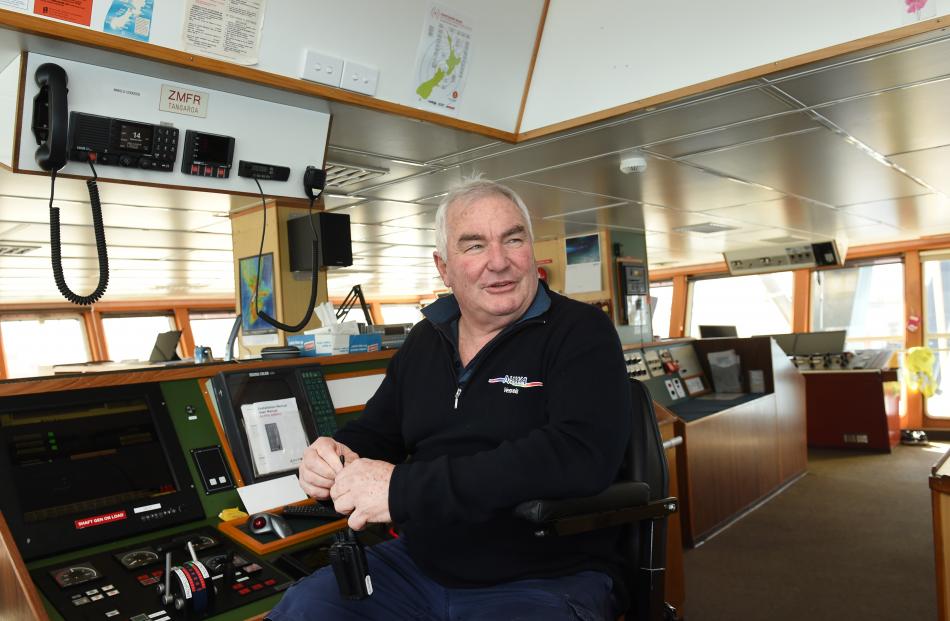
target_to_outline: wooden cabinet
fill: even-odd
[[[675,428],[685,441],[681,449],[679,478],[684,541],[692,547],[805,472],[807,465],[804,383],[801,376],[769,337],[757,337],[749,339],[713,339],[714,343],[698,340],[695,345],[702,361],[708,351],[735,349],[745,367],[764,370],[767,394],[691,421],[677,420]]]
[[[843,370],[839,371],[803,371],[806,387],[807,432],[808,446],[824,448],[849,448],[889,452],[900,440],[900,423],[897,398],[885,395],[884,382],[897,380],[896,371],[866,370]]]

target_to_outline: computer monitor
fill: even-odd
[[[847,334],[846,330],[835,330],[837,331],[814,332],[800,333],[796,335],[794,350],[795,355],[805,356],[813,354],[840,353],[844,352],[844,346]]]
[[[737,331],[735,326],[725,325],[700,325],[699,328],[701,338],[732,337],[737,337]]]
[[[149,359],[150,362],[167,362],[181,359],[176,352],[181,335],[181,331],[175,330],[158,334]]]
[[[786,355],[794,355],[795,345],[797,334],[793,333],[785,333],[783,334],[778,334],[766,335],[774,339],[779,347],[781,348]]]
[[[23,556],[28,560],[104,543],[204,518],[204,513],[158,384],[138,384],[122,386],[0,398],[0,506]]]
[[[242,478],[248,484],[285,476],[298,470],[305,448],[318,437],[332,435],[337,430],[335,409],[322,370],[318,364],[303,364],[262,370],[238,370],[221,372],[212,379],[216,408]]]

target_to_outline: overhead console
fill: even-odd
[[[156,66],[147,75],[28,52],[25,64],[15,61],[0,71],[0,112],[7,110],[4,102],[22,100],[16,131],[0,132],[0,162],[9,163],[15,172],[41,172],[34,155],[39,143],[48,143],[50,150],[66,149],[61,156],[66,162],[59,174],[90,177],[89,161],[98,167],[102,179],[230,192],[259,193],[254,179],[273,181],[267,189],[268,195],[306,198],[303,188],[306,166],[323,167],[330,117],[326,103],[312,99],[287,106],[288,95],[218,77],[210,82],[231,91],[207,88],[208,76],[175,68]],[[58,105],[64,100],[45,96],[35,99],[42,89],[36,78],[38,68],[46,63],[62,67],[66,76],[65,106]],[[103,54],[103,62],[121,62]]]

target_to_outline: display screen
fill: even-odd
[[[230,164],[229,150],[232,139],[226,136],[218,136],[200,133],[195,135],[194,142],[195,152],[194,157],[194,161],[199,161],[205,164]]]
[[[223,373],[215,378],[216,394],[223,424],[239,467],[246,481],[258,481],[298,469],[304,450],[317,436],[334,434],[337,430],[335,412],[323,374],[317,364],[264,371]]]
[[[152,143],[153,127],[149,125],[145,125],[133,123],[123,122],[120,125],[119,140],[119,148],[130,151],[139,152],[150,153],[152,149]]]
[[[128,399],[77,406],[63,406],[53,409],[39,409],[13,414],[0,414],[0,438],[5,446],[15,491],[18,498],[24,524],[35,524],[58,518],[89,516],[124,503],[144,501],[177,491],[175,480],[164,454],[148,405],[144,399]]]

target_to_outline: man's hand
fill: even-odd
[[[325,500],[330,498],[330,491],[338,474],[343,468],[340,458],[342,454],[348,464],[355,461],[360,457],[345,445],[336,441],[329,437],[324,436],[319,438],[305,450],[299,470],[299,480],[301,487],[306,494],[319,500]]]
[[[358,459],[350,463],[337,474],[330,492],[336,511],[349,515],[348,524],[353,530],[361,530],[369,523],[386,523],[391,521],[388,500],[390,479],[395,466],[387,462],[368,459]]]

